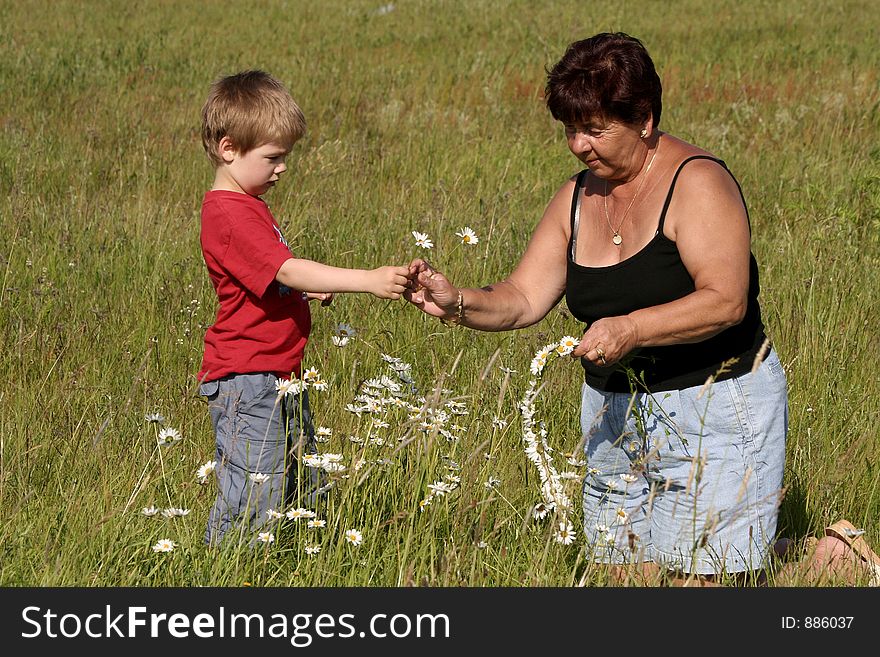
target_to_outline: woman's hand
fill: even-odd
[[[446,318],[454,316],[457,310],[458,295],[459,291],[443,274],[436,270],[427,262],[421,259],[416,259],[409,266],[410,289],[405,292],[403,296],[408,301],[427,314],[435,317]]]
[[[585,358],[600,366],[606,366],[617,362],[638,346],[638,331],[635,321],[626,315],[600,319],[593,323],[583,336],[579,344],[571,353],[572,358]]]

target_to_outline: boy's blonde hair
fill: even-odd
[[[201,112],[202,120],[201,135],[204,149],[216,167],[223,163],[218,153],[219,143],[223,137],[229,137],[238,152],[245,153],[271,141],[289,149],[306,133],[306,123],[302,111],[284,87],[276,78],[261,70],[249,70],[237,74],[224,77],[213,83]]]

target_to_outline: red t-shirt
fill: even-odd
[[[292,255],[267,205],[260,198],[230,191],[209,191],[205,195],[202,207],[200,241],[208,272],[218,297],[219,305],[215,323],[206,331],[204,353],[198,379],[205,381],[215,380],[234,373],[270,372],[286,377],[293,373],[298,374],[311,326],[308,303],[300,292],[279,284],[274,278],[281,265]]]

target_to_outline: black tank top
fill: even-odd
[[[567,260],[566,300],[570,312],[587,327],[599,318],[625,315],[636,310],[674,301],[696,291],[693,280],[682,262],[675,243],[663,235],[664,222],[678,176],[685,165],[693,159],[708,159],[716,162],[730,173],[723,161],[698,154],[684,160],[675,173],[664,204],[655,236],[642,250],[620,263],[603,267],[585,267],[574,262],[581,201],[587,170],[579,174],[572,199],[571,220],[572,225]],[[696,343],[642,348],[633,351],[619,363],[602,368],[585,359],[581,359],[587,384],[597,389],[612,392],[629,392],[634,389],[656,392],[702,385],[709,375],[715,375],[718,381],[749,373],[765,338],[758,300],[759,288],[757,262],[751,253],[747,310],[743,321],[706,340]],[[632,370],[638,383],[631,382],[624,369],[624,365]],[[723,372],[719,373],[723,362],[734,360]]]

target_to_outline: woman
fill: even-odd
[[[773,545],[782,486],[787,422],[786,375],[764,332],[758,300],[758,268],[750,249],[749,217],[739,185],[722,161],[697,147],[660,130],[661,84],[650,57],[640,41],[623,33],[603,33],[573,44],[549,73],[544,97],[553,116],[564,125],[568,148],[587,168],[566,181],[551,200],[515,270],[504,281],[481,288],[459,289],[422,259],[411,263],[411,276],[418,282],[406,298],[426,313],[448,322],[486,331],[517,329],[537,323],[565,296],[570,312],[587,327],[573,354],[584,367],[581,416],[589,468],[583,490],[584,530],[596,561],[612,564],[653,564],[644,569],[656,573],[658,564],[682,574],[708,576],[761,570]],[[846,551],[845,542],[825,538],[818,549],[823,555]]]

